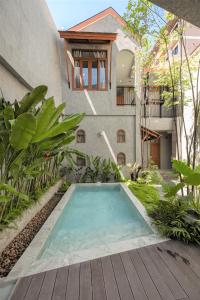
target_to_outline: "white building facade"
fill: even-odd
[[[108,9],[68,30],[59,33],[62,39],[63,51],[65,55],[66,69],[66,114],[70,114],[80,112],[85,112],[85,116],[77,132],[77,136],[73,146],[74,147],[89,155],[100,156],[111,159],[120,164],[124,164],[134,161],[141,162],[140,127],[139,115],[141,96],[140,71],[139,59],[137,58],[138,46],[134,40],[124,31],[124,20],[111,8]]]

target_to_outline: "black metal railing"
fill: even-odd
[[[117,95],[116,104],[120,106],[121,104],[121,106],[126,105],[135,105],[135,92],[134,87],[117,87]]]
[[[170,106],[168,107],[164,105],[164,102],[160,102],[158,102],[160,101],[148,103],[143,105],[143,116],[146,117],[150,117],[167,118],[171,118],[182,115],[181,114],[181,111],[180,106],[176,105],[177,106]]]

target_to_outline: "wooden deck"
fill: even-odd
[[[101,258],[90,261],[77,264],[22,278],[18,283],[11,298],[13,300],[77,300],[158,300],[162,299],[167,300],[200,300],[200,248],[198,247],[185,245],[179,242],[171,241],[166,242]]]

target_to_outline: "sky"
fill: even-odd
[[[128,0],[46,0],[47,3],[56,25],[58,29],[67,29],[86,19],[107,8],[111,6],[121,15],[123,15],[125,11],[127,6]]]

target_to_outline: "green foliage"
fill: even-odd
[[[15,121],[11,129],[10,142],[11,146],[15,149],[18,150],[27,149],[36,131],[36,125],[37,127],[36,118],[30,113],[24,113],[20,115],[19,115]]]
[[[141,46],[149,48],[149,42],[148,35],[152,34],[152,26],[151,26],[154,20],[152,18],[151,14],[149,14],[149,9],[153,6],[151,2],[147,0],[138,1],[130,0],[129,0],[126,12],[124,16],[124,18],[127,24],[127,30],[134,36],[137,41]]]
[[[59,192],[65,193],[67,191],[71,184],[69,181],[64,181],[64,182],[61,187],[60,186]]]
[[[200,244],[200,213],[199,190],[199,184],[200,186],[199,177],[199,167],[196,167],[194,170],[183,161],[173,160],[173,166],[174,170],[180,175],[181,181],[177,183],[163,184],[163,190],[164,190],[166,199],[158,202],[156,207],[154,209],[150,214],[161,233],[162,233],[168,237],[176,239],[181,240],[187,243],[195,243]],[[177,193],[186,186],[188,189],[191,186],[195,187],[195,193],[193,194],[191,193],[186,196],[181,196]]]
[[[161,176],[157,167],[158,166],[152,166],[148,169],[144,170],[141,172],[139,177],[137,181],[140,183],[155,184],[161,184],[163,180],[162,176]]]
[[[109,159],[104,159],[98,156],[95,157],[91,156],[86,156],[86,166],[82,169],[83,172],[79,180],[81,182],[98,182],[119,181],[121,180],[120,167],[118,166],[113,162]]]
[[[129,180],[126,183],[133,194],[139,199],[146,209],[148,213],[150,213],[155,209],[158,204],[160,200],[160,197],[158,191],[153,185],[141,183],[134,182]]]
[[[198,165],[195,169],[193,169],[184,162],[182,161],[177,160],[173,160],[173,167],[176,172],[180,174],[181,178],[181,182],[176,185],[171,185],[171,189],[169,191],[166,195],[167,197],[171,197],[176,195],[180,189],[181,189],[185,186],[187,186],[189,188],[191,186],[196,188],[196,192],[199,193],[200,183],[200,169]]]
[[[16,114],[19,115],[23,113],[27,112],[31,110],[31,108],[35,108],[38,103],[40,103],[40,101],[44,99],[48,89],[46,86],[42,85],[41,85],[32,90],[32,92],[26,94],[20,102],[18,109],[16,109]]]
[[[180,189],[184,187],[184,183],[181,182],[181,183],[176,184],[172,182],[168,184],[163,184],[163,189],[165,192],[165,197],[170,198],[175,196]]]
[[[158,228],[161,233],[168,237],[175,239],[181,240],[187,243],[191,242],[192,243],[196,243],[200,245],[200,215],[196,218],[192,217],[188,210],[192,204],[187,201],[180,201],[180,199],[174,198],[173,199],[163,200],[158,202],[157,207],[150,214]]]
[[[173,160],[173,167],[176,171],[177,172],[183,175],[184,176],[188,176],[192,174],[193,174],[193,170],[183,161],[175,160]]]
[[[8,225],[14,218],[20,214],[22,210],[31,205],[41,194],[45,190],[58,179],[59,171],[60,166],[64,158],[71,159],[73,155],[74,150],[67,147],[75,137],[74,133],[84,114],[76,114],[62,119],[61,114],[64,107],[64,103],[55,108],[54,98],[44,99],[48,88],[45,86],[39,86],[29,93],[19,102],[15,101],[13,105],[0,98],[0,178],[1,182],[0,189],[0,224],[1,228]]]

